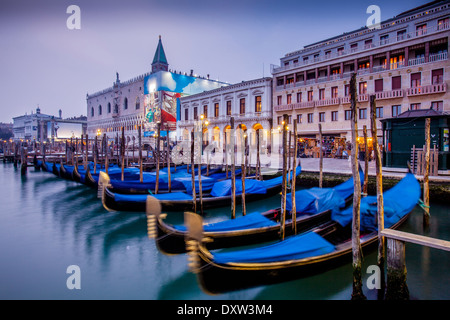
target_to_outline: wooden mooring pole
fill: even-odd
[[[236,190],[235,163],[235,150],[234,121],[234,117],[231,117],[230,120],[230,141],[229,145],[231,150],[230,154],[231,158],[231,218],[235,220],[236,214]]]
[[[156,147],[156,154],[155,156],[155,151],[153,154],[154,159],[155,157],[156,156],[156,175],[155,190],[155,194],[158,194],[159,190],[159,180],[160,160],[160,146],[161,122],[157,122],[157,128]]]
[[[430,212],[429,208],[430,204],[429,197],[429,181],[430,159],[430,118],[425,118],[425,143],[424,147],[425,161],[425,167],[423,181],[423,210],[424,208],[423,224],[426,229],[429,226],[430,220]]]
[[[319,130],[320,149],[319,150],[319,188],[322,188],[323,180],[323,143],[322,130],[322,126],[319,122],[318,126]]]
[[[368,142],[367,127],[365,124],[363,127],[364,144],[365,148],[365,156],[364,160],[365,163],[364,176],[363,191],[362,191],[364,195],[367,195],[368,183],[369,160]]]
[[[242,215],[244,216],[246,215],[246,211],[245,192],[245,186],[246,166],[246,160],[245,162],[246,154],[246,135],[241,125],[241,176],[242,190],[241,195]]]
[[[296,200],[295,196],[296,188],[295,189],[296,183],[296,179],[297,153],[298,149],[297,144],[297,121],[295,118],[293,121],[294,151],[292,167],[293,169],[292,174],[291,195],[292,208],[291,211],[292,221],[292,225],[293,233],[297,235],[296,216]]]
[[[287,168],[287,129],[288,115],[284,113],[283,117],[282,142],[283,149],[282,160],[282,186],[281,209],[280,233],[281,240],[284,240],[285,236],[285,232],[286,210],[286,204],[287,182],[287,178],[286,174]]]
[[[195,146],[194,142],[195,138],[194,133],[194,128],[191,133],[191,152],[190,156],[191,162],[191,169],[192,187],[193,205],[193,209],[196,214],[197,210],[197,202],[196,197],[195,178],[195,163],[194,158],[195,150]]]
[[[358,134],[357,117],[358,113],[357,104],[356,77],[356,73],[353,73],[350,82],[350,98],[352,117],[351,125],[352,131],[352,144],[351,157],[352,171],[354,183],[352,230],[352,255],[353,277],[353,283],[352,300],[366,299],[363,293],[362,286],[362,277],[361,273],[362,263],[362,253],[360,241],[360,212],[361,190],[361,185],[359,172],[358,151]]]
[[[371,130],[376,166],[376,181],[377,203],[377,213],[378,235],[378,245],[377,264],[379,268],[380,272],[380,290],[378,290],[378,299],[381,300],[384,298],[385,284],[384,270],[385,260],[385,240],[381,233],[384,229],[384,204],[382,180],[382,166],[381,151],[378,144],[376,120],[376,106],[375,95],[371,95],[370,98]]]
[[[142,184],[143,180],[143,167],[142,148],[142,132],[141,125],[139,125],[138,130],[138,153],[139,161],[140,177],[140,181]]]

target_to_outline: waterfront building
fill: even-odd
[[[142,134],[146,141],[155,136],[157,123],[161,124],[161,135],[165,135],[169,131],[172,136],[171,140],[175,139],[176,131],[176,122],[179,117],[177,111],[179,107],[178,101],[180,97],[228,85],[226,83],[209,79],[209,75],[202,77],[195,75],[192,69],[189,73],[185,73],[169,70],[169,65],[160,36],[159,41],[151,66],[151,71],[124,82],[120,81],[118,72],[113,86],[92,94],[87,94],[88,133],[90,136],[106,134],[108,138],[114,138],[119,135],[123,127],[128,141],[131,137],[137,139],[139,125],[142,129]]]
[[[81,116],[68,119],[62,119],[62,110],[59,110],[59,115],[57,116],[45,114],[41,113],[41,109],[37,107],[35,112],[33,112],[13,118],[13,128],[14,140],[18,140],[44,142],[50,142],[74,138],[80,138],[82,134],[86,134],[86,117]]]
[[[289,116],[289,122],[297,118],[299,137],[317,139],[319,134],[318,124],[321,124],[325,142],[339,140],[352,141],[349,84],[352,73],[357,74],[358,115],[358,135],[362,137],[364,124],[370,130],[370,115],[369,96],[375,94],[377,107],[376,112],[378,120],[395,117],[407,110],[428,109],[444,112],[450,112],[450,98],[448,90],[450,75],[448,55],[450,23],[450,1],[435,1],[425,5],[409,10],[381,23],[379,28],[362,28],[308,45],[300,50],[288,53],[280,59],[281,66],[272,66],[273,82],[273,110],[274,126],[278,125],[286,112]],[[380,144],[385,145],[382,137],[381,122],[377,120],[378,138]]]
[[[245,81],[228,86],[184,97],[180,99],[181,105],[181,119],[178,123],[178,136],[183,140],[189,140],[196,121],[203,120],[204,125],[203,134],[203,141],[207,142],[216,141],[219,149],[223,150],[230,137],[226,134],[230,127],[230,118],[234,117],[235,125],[235,129],[242,129],[237,131],[237,145],[241,145],[239,136],[241,133],[248,132],[249,142],[255,146],[256,135],[251,133],[261,130],[261,147],[267,146],[270,142],[270,134],[273,128],[272,113],[272,77],[263,78]]]

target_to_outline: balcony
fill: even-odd
[[[315,101],[314,105],[317,107],[328,106],[335,105],[339,105],[340,103],[340,98],[331,98],[329,99],[325,99],[317,101]]]
[[[310,108],[314,107],[315,103],[314,101],[305,101],[307,102],[302,102],[293,104],[295,110],[299,109]]]
[[[375,93],[376,99],[376,100],[391,99],[397,98],[401,98],[405,95],[404,94],[402,89],[399,89],[395,90],[378,92]]]
[[[446,30],[450,30],[450,24],[446,23],[447,24],[438,25],[433,27],[429,27],[425,32],[421,32],[413,31],[409,33],[404,34],[398,37],[393,37],[389,39],[383,39],[377,42],[375,42],[367,46],[364,45],[360,48],[350,48],[346,50],[341,51],[332,53],[328,53],[319,57],[314,59],[316,63],[317,62],[326,61],[345,56],[358,53],[365,51],[371,51],[377,48],[386,46],[410,40],[427,36],[436,33],[442,32]],[[296,63],[283,66],[272,66],[272,74],[290,70],[308,65],[314,62],[307,60]],[[286,56],[292,56],[303,53],[306,49],[301,50],[297,51],[287,54]]]
[[[415,87],[407,89],[407,96],[415,96],[440,93],[445,93],[447,89],[447,87],[446,82],[442,84],[429,85],[427,86]]]
[[[287,105],[279,105],[274,107],[274,110],[277,111],[283,111],[292,110],[293,108],[293,104],[289,104]]]

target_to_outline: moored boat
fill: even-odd
[[[189,229],[189,239],[187,243],[190,259],[193,263],[190,268],[196,273],[202,289],[209,293],[215,294],[262,285],[266,285],[300,278],[319,273],[344,263],[350,263],[352,251],[351,236],[352,206],[334,213],[331,220],[310,230],[295,236],[288,237],[284,240],[267,244],[260,244],[252,248],[229,251],[210,251],[207,247],[207,243],[212,239],[204,237],[202,227],[202,217],[192,213],[185,213],[186,223]],[[421,189],[419,183],[412,173],[408,173],[398,184],[384,193],[385,228],[396,229],[405,221],[420,199]],[[378,237],[376,218],[377,209],[376,202],[376,196],[368,196],[361,199],[361,249],[367,250],[377,243]]]

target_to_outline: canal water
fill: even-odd
[[[284,299],[347,300],[351,298],[352,272],[351,263],[315,276],[274,285],[260,287],[212,296],[203,292],[197,283],[196,276],[188,271],[186,254],[169,256],[159,253],[153,240],[148,238],[145,214],[108,212],[103,207],[94,190],[77,183],[61,179],[49,173],[29,168],[25,177],[10,163],[0,164],[0,299],[136,299],[159,300],[269,300]],[[450,253],[407,243],[406,249],[407,277],[411,299],[430,300],[450,299]],[[450,207],[439,204],[431,204],[431,224],[429,230],[424,231],[422,225],[422,210],[417,207],[401,230],[443,239],[450,240]],[[369,275],[365,271],[369,265],[376,264],[376,252],[364,256],[363,267],[364,292],[369,299],[376,299],[376,292],[367,288],[366,283]],[[259,202],[248,204],[248,211],[262,211],[278,206],[281,200],[278,195]],[[67,273],[67,267],[77,265],[80,272],[80,289],[68,289],[67,282],[72,273]],[[207,220],[219,220],[230,217],[230,208],[206,211]],[[172,213],[168,218],[175,223],[182,223],[182,213]]]

